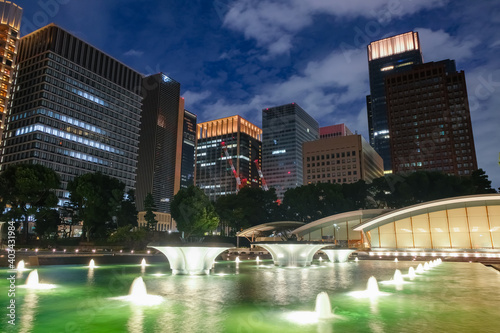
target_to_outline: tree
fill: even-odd
[[[122,199],[123,200],[125,184],[116,179],[98,172],[96,173],[88,173],[77,177],[68,183],[68,189],[70,192],[70,201],[76,212],[76,216],[83,222],[83,228],[84,234],[87,238],[87,241],[96,236],[105,237],[112,231],[116,229],[116,216],[119,210]]]
[[[59,213],[57,210],[48,208],[42,208],[35,213],[35,218],[36,222],[35,231],[38,236],[42,238],[47,237],[54,235],[57,237],[58,231],[58,227],[61,223],[61,218]]]
[[[145,219],[147,223],[149,231],[150,230],[156,230],[157,223],[156,217],[154,213],[155,210],[156,212],[156,207],[154,201],[154,199],[151,193],[148,193],[145,198],[144,203],[144,208],[146,212],[145,215]]]
[[[112,243],[120,243],[127,247],[132,248],[143,248],[148,242],[148,232],[143,228],[135,228],[131,225],[125,225],[127,226],[119,227],[107,240]]]
[[[135,203],[135,191],[131,189],[127,193],[125,197],[120,204],[120,208],[117,214],[117,223],[118,227],[123,226],[131,225],[135,228],[138,224],[137,219],[138,212]]]
[[[474,194],[479,194],[496,193],[495,188],[494,190],[491,186],[491,182],[483,169],[479,169],[477,170],[472,172],[471,177],[472,185],[474,189]]]
[[[172,218],[176,221],[178,230],[184,233],[184,238],[188,238],[190,236],[200,236],[209,231],[216,229],[219,223],[219,218],[212,203],[202,190],[194,186],[191,186],[186,189],[181,189],[174,197],[170,205]]]
[[[0,195],[1,199],[0,206],[0,212],[4,212],[6,207],[10,208],[3,214],[3,218],[16,221],[21,222],[23,226],[22,241],[26,242],[28,239],[28,220],[29,216],[33,216],[37,211],[43,208],[51,208],[56,207],[59,202],[54,190],[60,187],[60,181],[58,176],[53,170],[38,164],[16,164],[8,167],[5,171],[0,174]]]

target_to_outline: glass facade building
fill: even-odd
[[[22,8],[9,1],[0,0],[0,80],[0,142],[1,142],[5,124],[7,109],[10,97],[10,93],[13,82],[14,72],[16,66],[19,41],[19,30],[23,11]]]
[[[142,75],[57,26],[51,24],[24,37],[20,40],[15,88],[12,92],[11,107],[8,111],[6,128],[2,145],[1,170],[14,163],[26,163],[41,164],[55,170],[60,176],[63,185],[57,192],[61,205],[68,196],[66,189],[67,182],[84,173],[100,171],[125,183],[127,190],[135,188],[135,181],[141,110],[141,97],[139,93]]]
[[[386,91],[389,129],[391,133],[390,141],[392,154],[392,162],[393,172],[409,172],[423,170],[438,171],[459,176],[469,175],[477,169],[476,155],[464,71],[457,72],[455,62],[451,60],[443,60],[414,66],[407,72],[386,76]]]
[[[418,35],[416,31],[403,34],[387,38],[370,43],[367,48],[368,54],[369,77],[370,83],[370,94],[367,98],[367,108],[369,132],[369,140],[371,145],[383,159],[384,163],[384,170],[388,171],[392,170],[391,162],[390,137],[387,115],[385,80],[386,76],[391,74],[403,72],[411,69],[411,65],[420,64],[423,62]]]
[[[142,92],[143,96],[142,115],[140,133],[136,196],[137,200],[137,207],[140,212],[144,209],[144,200],[149,192],[153,195],[157,212],[170,213],[170,202],[180,188],[181,172],[181,152],[182,148],[184,117],[184,101],[180,96],[180,84],[162,73],[158,73],[144,78]]]
[[[224,195],[237,193],[237,183],[236,174],[240,178],[241,186],[261,187],[261,181],[259,177],[255,159],[260,164],[262,160],[261,150],[262,130],[258,127],[239,116],[234,116],[197,124],[197,139],[195,168],[196,172],[196,185],[203,190],[212,201]],[[226,156],[223,146],[226,146],[230,162]],[[232,171],[231,162],[235,170],[236,176]]]
[[[286,190],[303,185],[303,164],[302,143],[319,139],[319,127],[317,121],[308,114],[296,103],[292,103],[284,105],[268,108],[262,110],[263,145],[263,159],[262,170],[268,186],[275,188],[278,198],[282,200]]]
[[[180,188],[186,188],[194,184],[194,159],[196,143],[196,134],[197,116],[194,114],[184,109],[183,135],[182,152],[181,173]]]

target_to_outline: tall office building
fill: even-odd
[[[174,196],[180,188],[184,119],[184,100],[180,96],[180,83],[161,73],[143,78],[143,95],[142,116],[140,128],[139,154],[138,161],[136,197],[136,204],[140,212],[144,209],[144,200],[148,192],[152,194],[158,212],[170,213],[170,203]]]
[[[415,66],[410,71],[391,75],[386,77],[388,120],[391,136],[390,141],[392,153],[392,164],[394,172],[405,172],[423,170],[434,170],[456,175],[470,175],[477,167],[472,127],[464,71],[457,72],[455,62],[451,60],[438,61]]]
[[[196,136],[197,116],[187,110],[184,110],[183,136],[182,151],[181,175],[180,186],[182,188],[186,188],[194,184],[194,177],[195,179],[194,170],[195,151],[196,143]]]
[[[13,81],[13,73],[16,66],[17,55],[19,40],[19,32],[22,15],[22,8],[9,1],[0,0],[0,70],[1,74],[0,79],[0,143],[5,126],[5,120],[7,108],[9,101],[11,88]]]
[[[332,136],[309,142],[305,142],[303,145],[304,185],[314,183],[354,183],[360,180],[370,182],[376,178],[382,177],[384,173],[382,158],[380,156],[361,135],[352,134]]]
[[[141,111],[141,97],[138,92],[141,85],[141,75],[113,58],[55,25],[51,24],[21,38],[19,47],[16,83],[7,117],[7,123],[2,147],[1,170],[14,163],[42,164],[56,171],[61,176],[62,186],[57,192],[61,205],[68,196],[66,189],[67,182],[84,173],[100,171],[104,174],[114,177],[125,183],[127,190],[135,188],[135,180]]]
[[[262,170],[268,186],[275,188],[278,198],[282,200],[286,190],[303,185],[302,143],[319,139],[319,127],[317,121],[308,114],[296,103],[293,103],[284,105],[268,108],[262,110],[263,146],[263,159]]]
[[[196,185],[200,188],[209,196],[210,200],[214,201],[220,196],[237,193],[237,183],[236,176],[240,178],[241,186],[261,187],[261,182],[255,161],[261,164],[262,132],[260,128],[241,117],[234,116],[210,121],[198,124],[197,129],[196,164]],[[231,163],[234,168],[235,175],[232,170]],[[227,156],[224,148],[227,148]]]
[[[410,32],[372,42],[368,46],[368,58],[370,86],[370,95],[366,97],[367,103],[368,122],[369,130],[369,139],[370,143],[383,159],[385,172],[391,172],[390,133],[387,118],[387,111],[385,89],[385,79],[387,75],[403,72],[411,69],[411,65],[420,64],[423,62],[421,53],[419,40],[417,32]]]

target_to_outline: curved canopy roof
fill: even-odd
[[[358,225],[352,230],[359,231],[368,231],[382,225],[413,216],[440,211],[442,210],[468,207],[472,207],[488,205],[500,205],[500,194],[481,194],[479,195],[475,195],[449,198],[426,202],[395,210],[373,218]]]
[[[319,229],[332,226],[338,223],[360,219],[370,219],[374,217],[378,216],[391,210],[388,209],[368,209],[366,210],[359,210],[346,212],[333,215],[311,222],[300,227],[293,231],[292,233],[301,236],[308,234]]]
[[[291,221],[280,221],[278,222],[274,222],[266,223],[251,227],[242,231],[237,233],[237,237],[250,237],[254,235],[259,235],[259,234],[267,231],[282,230],[292,230],[299,227],[304,225],[305,223],[301,222]]]

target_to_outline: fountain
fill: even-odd
[[[159,245],[153,244],[147,246],[162,252],[168,259],[173,275],[181,274],[196,275],[208,275],[215,259],[220,253],[232,247],[232,244],[188,243],[181,243],[175,246],[167,245]]]
[[[420,264],[416,267],[418,268],[414,271],[419,274],[420,274],[424,273],[424,269],[422,265],[423,264]]]
[[[397,263],[398,262],[398,258],[395,258],[394,261],[395,262]]]
[[[378,296],[384,296],[388,295],[388,293],[382,292],[379,291],[378,283],[375,277],[371,276],[368,280],[367,284],[367,288],[366,290],[350,292],[349,294],[354,297],[357,298],[374,298]]]
[[[328,319],[333,317],[333,313],[332,313],[330,300],[328,295],[326,292],[322,292],[317,295],[316,302],[315,311],[318,317],[318,319]]]
[[[319,260],[321,263],[323,260],[323,259],[320,255]]]
[[[235,263],[238,264],[241,262],[241,261],[238,256],[237,258],[236,256]]]
[[[25,268],[25,264],[24,260],[22,260],[18,262],[17,267],[17,271],[21,271],[28,270]]]
[[[154,295],[149,295],[147,292],[146,286],[142,278],[143,277],[138,277],[133,280],[128,296],[117,297],[112,299],[122,300],[130,302],[136,305],[140,305],[147,306],[157,305],[163,302],[163,297]]]
[[[257,265],[258,264],[260,263],[260,259],[258,255],[256,258]]]
[[[357,256],[354,260],[356,262],[360,261],[359,260]]]
[[[354,252],[356,250],[346,249],[322,249],[323,252],[327,255],[329,260],[332,262],[338,262],[342,263],[347,261],[350,254]]]
[[[394,284],[399,284],[399,285],[404,283],[403,277],[401,271],[398,269],[395,270],[394,279]]]
[[[96,268],[94,259],[91,259],[89,263],[88,268],[92,269]]]
[[[146,260],[143,258],[141,262],[141,267],[143,267],[143,268],[147,266]]]
[[[409,276],[410,280],[414,280],[414,279],[416,276],[415,269],[412,267],[410,267],[408,273],[408,278]]]
[[[275,265],[281,267],[285,266],[292,267],[301,267],[310,266],[312,262],[314,254],[322,248],[328,246],[323,243],[317,244],[319,243],[295,242],[291,241],[283,242],[275,241],[277,242],[253,243],[264,248],[271,254]]]
[[[431,267],[430,266],[428,262],[425,262],[423,267],[424,271],[426,271],[430,270]]]
[[[38,272],[35,268],[28,276],[25,285],[18,286],[21,288],[32,289],[51,289],[55,288],[55,285],[51,284],[43,284],[39,283],[39,279]]]

